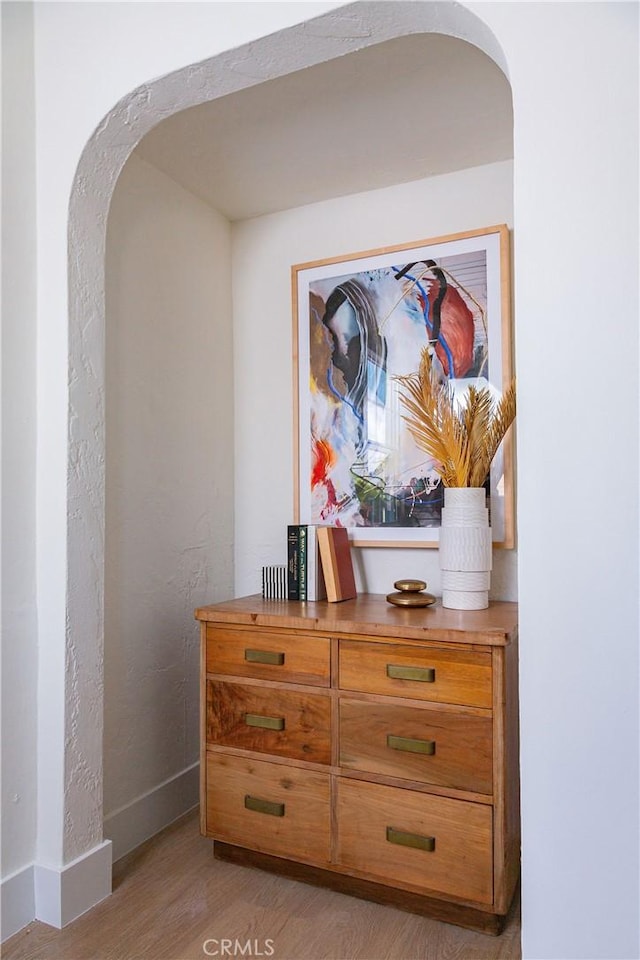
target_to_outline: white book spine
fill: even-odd
[[[326,598],[326,591],[324,587],[324,580],[319,555],[319,549],[315,525],[308,525],[307,532],[307,599],[310,601],[316,601]]]

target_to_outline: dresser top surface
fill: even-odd
[[[486,610],[466,611],[443,608],[439,600],[433,605],[422,608],[407,608],[391,605],[382,594],[360,594],[357,598],[334,603],[280,600],[265,600],[258,594],[201,607],[195,611],[195,618],[199,621],[302,630],[339,635],[363,634],[374,637],[504,646],[510,643],[517,634],[518,605],[512,602],[492,602]]]

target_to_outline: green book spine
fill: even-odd
[[[299,587],[299,550],[300,546],[299,539],[299,525],[288,525],[287,532],[287,598],[290,600],[300,600]]]

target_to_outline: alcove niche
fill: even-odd
[[[261,565],[284,561],[284,530],[293,513],[291,264],[513,221],[512,109],[509,83],[497,65],[475,45],[438,33],[418,33],[394,38],[183,110],[158,123],[141,141],[122,169],[110,207],[106,248],[106,523],[105,558],[104,831],[118,857],[197,803],[198,719],[198,635],[192,612],[198,604],[259,591]],[[385,593],[399,574],[422,577],[439,589],[437,555],[434,551],[359,549],[356,561],[360,589]],[[494,560],[493,593],[497,598],[516,599],[516,552],[503,550]]]

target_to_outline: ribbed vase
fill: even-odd
[[[444,491],[444,506],[442,510],[439,549],[442,584],[442,606],[454,609],[473,610],[487,608],[492,564],[492,540],[488,509],[486,505],[486,492],[484,488],[459,488],[447,487]]]

